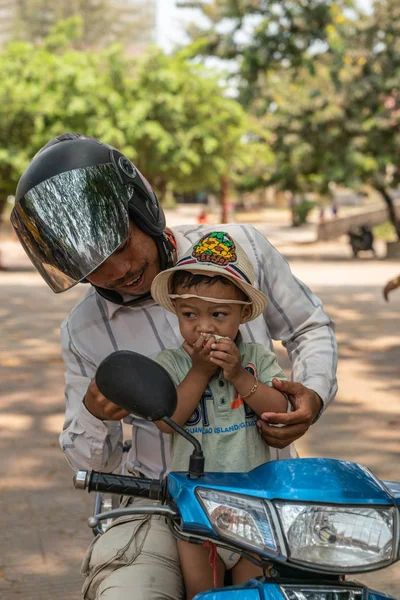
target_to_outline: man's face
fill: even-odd
[[[149,292],[153,280],[160,270],[157,247],[153,239],[142,231],[130,219],[130,229],[128,237],[122,245],[101,265],[86,278],[90,282],[99,287],[115,291],[121,294],[129,294],[133,296],[141,296]]]

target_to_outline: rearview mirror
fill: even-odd
[[[150,421],[159,420],[163,417],[170,417],[175,413],[177,402],[177,395],[175,386],[167,371],[159,364],[145,356],[132,351],[123,350],[112,353],[101,362],[97,370],[95,378],[99,390],[106,398],[133,414]]]

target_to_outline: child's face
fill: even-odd
[[[246,305],[222,303],[218,303],[218,299],[243,300],[240,291],[233,285],[225,285],[219,281],[212,285],[200,284],[191,288],[177,287],[175,294],[191,294],[216,299],[216,303],[203,300],[199,298],[175,299],[176,313],[178,317],[181,335],[190,344],[195,344],[201,333],[210,334],[216,334],[224,337],[235,338],[242,320],[249,315],[250,307]]]

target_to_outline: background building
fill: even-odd
[[[58,21],[78,15],[83,19],[83,37],[76,45],[81,48],[95,47],[100,48],[117,41],[124,45],[128,54],[133,55],[142,52],[148,44],[157,42],[157,0],[54,0],[50,3],[46,0],[0,0],[0,46],[13,39],[23,39],[36,43],[40,43]]]

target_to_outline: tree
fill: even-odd
[[[361,46],[356,55],[353,48],[350,59],[353,66],[355,58],[360,68],[353,69],[352,76],[347,85],[347,113],[358,125],[350,140],[356,147],[360,159],[356,165],[359,177],[379,191],[387,204],[390,218],[400,241],[400,220],[396,214],[389,188],[400,185],[400,99],[399,95],[400,79],[400,6],[395,0],[381,0],[374,3],[374,13],[360,21],[358,29],[360,34]]]
[[[313,75],[305,68],[300,69],[295,82],[284,76],[270,76],[268,80],[268,93],[272,97],[275,109],[265,114],[266,127],[274,134],[272,148],[276,156],[276,165],[271,179],[286,189],[317,192],[328,195],[332,181],[358,190],[368,184],[380,193],[388,206],[389,216],[400,238],[400,226],[389,190],[400,183],[400,100],[397,92],[400,82],[400,67],[398,35],[400,31],[400,10],[393,1],[380,2],[374,15],[361,18],[340,19],[340,25],[330,31],[330,52],[320,56],[315,62]]]
[[[119,129],[126,132],[126,139],[131,142],[130,154],[135,154],[139,168],[144,171],[163,197],[169,185],[172,190],[187,192],[202,189],[218,190],[221,176],[247,159],[243,137],[246,132],[247,118],[245,112],[237,102],[226,97],[216,75],[199,64],[190,64],[182,53],[170,58],[158,50],[153,50],[138,62],[126,102],[126,108],[120,111],[117,121]]]
[[[205,2],[193,0],[188,0],[177,3],[183,8],[198,8],[202,15],[207,18],[208,28],[192,24],[188,29],[193,41],[193,54],[197,56],[214,56],[226,60],[234,60],[237,66],[236,73],[236,81],[241,100],[247,106],[252,105],[252,109],[258,114],[263,114],[266,105],[259,96],[260,88],[265,90],[265,74],[276,71],[290,71],[293,75],[299,67],[306,63],[312,71],[313,55],[327,48],[328,28],[334,21],[336,11],[349,4],[348,0],[287,0],[283,2],[279,0],[213,0]]]
[[[212,25],[207,32],[196,31],[193,52],[202,55],[206,53],[236,60],[239,68],[241,99],[259,120],[267,134],[264,138],[275,155],[274,165],[266,169],[260,182],[296,192],[312,191],[324,195],[329,194],[332,181],[357,189],[367,184],[380,192],[388,207],[390,217],[400,238],[400,227],[389,190],[400,183],[400,97],[398,92],[400,81],[400,7],[396,0],[376,1],[372,15],[359,14],[353,9],[344,11],[342,3],[308,1],[281,4],[272,0],[258,1],[215,0],[210,4],[202,5],[202,11],[210,17]],[[223,19],[231,19],[234,25],[229,33],[217,33]],[[246,18],[256,15],[252,30],[247,27],[247,36],[237,37],[245,30]]]
[[[200,189],[219,189],[221,176],[247,163],[249,157],[243,136],[247,129],[247,117],[241,106],[234,100],[227,98],[217,75],[201,66],[189,63],[182,54],[171,58],[155,48],[139,60],[125,57],[120,46],[112,46],[100,52],[82,51],[68,47],[66,40],[71,33],[71,22],[67,22],[63,31],[59,28],[38,47],[26,42],[11,42],[0,55],[0,67],[3,83],[0,89],[0,203],[13,191],[20,176],[32,157],[49,139],[66,131],[87,133],[117,147],[135,161],[163,199],[168,189],[184,191],[196,191]]]

